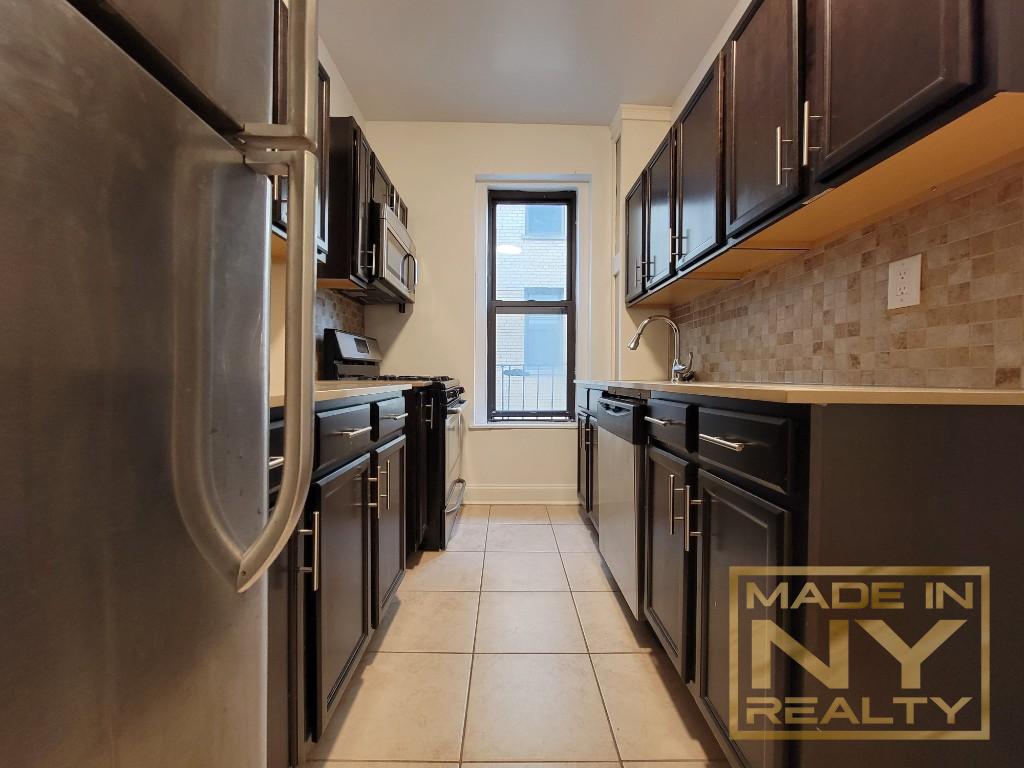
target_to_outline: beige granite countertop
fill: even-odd
[[[388,382],[357,380],[331,380],[316,382],[315,400],[318,402],[374,394],[399,392],[410,389],[414,385],[420,383],[407,381],[397,382]],[[271,394],[270,399],[270,407],[284,406],[284,394]]]
[[[577,384],[605,389],[611,387],[639,390],[799,404],[880,404],[955,405],[1024,405],[1024,389],[909,388],[876,386],[804,385],[790,384],[697,382],[677,383],[655,381],[575,380]]]

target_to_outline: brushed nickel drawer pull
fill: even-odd
[[[406,419],[410,415],[407,412],[396,415],[386,415],[381,417],[382,419],[393,420],[399,420]]]
[[[359,429],[332,431],[327,434],[337,436],[343,436],[351,438],[373,431],[371,426],[367,426]]]
[[[281,467],[284,463],[284,457],[280,456],[273,456],[268,458],[268,472]]]
[[[666,427],[674,425],[678,425],[682,426],[686,422],[681,422],[670,419],[660,419],[650,416],[644,416],[645,421],[659,426]]]
[[[699,433],[699,439],[717,446],[736,452],[742,452],[746,446],[747,443],[730,441],[719,437],[702,433]]]

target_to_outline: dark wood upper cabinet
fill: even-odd
[[[313,483],[310,496],[310,514],[305,526],[309,531],[318,529],[318,535],[304,537],[309,550],[318,543],[320,552],[306,558],[305,562],[318,562],[314,573],[308,575],[308,594],[311,651],[309,683],[312,687],[311,727],[314,739],[320,738],[344,688],[369,639],[371,632],[370,580],[371,576],[371,532],[366,495],[371,460],[368,455]]]
[[[730,607],[730,567],[735,566],[779,566],[787,564],[788,512],[701,469],[699,473],[700,503],[695,529],[699,531],[698,566],[698,614],[696,628],[698,659],[694,691],[702,707],[722,733],[728,733],[730,693]],[[768,741],[735,741],[730,745],[750,768],[781,768],[786,765],[785,742]],[[785,669],[779,666],[773,675],[773,688],[762,695],[786,696]],[[762,618],[773,620],[781,626],[788,627],[777,604],[765,609]],[[782,653],[773,657],[779,665]]]
[[[800,191],[799,158],[799,67],[798,0],[762,0],[746,19],[726,49],[727,88],[726,165],[726,228],[730,236],[756,223],[796,198]]]
[[[977,3],[973,0],[901,0],[895,3],[884,0],[812,0],[808,4],[809,39],[811,43],[808,94],[803,120],[807,133],[807,150],[802,153],[818,179],[825,179],[860,158],[919,119],[944,106],[976,80],[976,31]]]
[[[672,663],[685,679],[689,679],[692,673],[693,631],[692,601],[690,595],[693,590],[691,548],[687,543],[687,527],[684,490],[686,486],[694,487],[694,468],[685,461],[661,449],[652,446],[647,449],[647,482],[644,613]]]
[[[656,151],[646,170],[648,190],[647,197],[647,225],[646,290],[671,276],[674,272],[673,239],[673,190],[674,134],[670,131]]]
[[[329,176],[330,116],[330,79],[323,66],[318,66],[318,94],[317,153],[319,172],[317,190],[316,223],[317,251],[325,256],[328,252],[329,240]]]
[[[374,545],[373,590],[374,626],[379,626],[380,619],[401,581],[405,571],[406,493],[406,472],[407,438],[403,436],[374,451],[375,484],[376,492],[373,537]]]
[[[318,69],[316,152],[319,170],[317,188],[316,220],[315,227],[318,260],[326,259],[329,240],[329,164],[328,160],[330,124],[330,77],[321,64]],[[277,122],[283,122],[287,115],[287,46],[288,12],[283,2],[279,0],[275,5],[275,50],[273,72],[273,119]],[[272,225],[283,233],[287,233],[289,193],[287,177],[274,177],[272,184],[272,202],[271,215]]]
[[[646,216],[645,195],[646,191],[646,174],[642,173],[625,197],[625,255],[624,262],[626,299],[631,300],[639,296],[645,289],[646,245]]]
[[[723,60],[720,56],[684,112],[678,125],[676,184],[676,233],[677,269],[700,258],[721,246],[724,241],[724,232],[722,210],[722,140],[724,93]]]

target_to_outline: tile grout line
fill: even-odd
[[[575,598],[575,594],[569,581],[561,551],[559,551],[559,557],[569,589],[569,593],[571,598],[587,651],[586,655],[597,687],[613,744],[615,749],[619,765],[623,767],[623,760],[621,752],[612,722],[603,690],[598,677],[587,637]]]
[[[474,624],[473,640],[469,675],[467,685],[462,731],[460,744],[459,765],[463,761],[469,721],[469,709],[473,680],[473,673],[475,665],[477,639],[478,633],[483,591],[483,580],[487,554],[486,545],[489,533],[491,508],[489,505],[487,517],[487,528],[484,535],[484,549],[481,564],[481,570],[478,594],[477,614]]]

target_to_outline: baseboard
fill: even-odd
[[[554,484],[544,485],[511,485],[467,484],[464,500],[466,504],[518,504],[525,503],[559,505],[576,504],[577,500],[575,484],[567,485]]]

